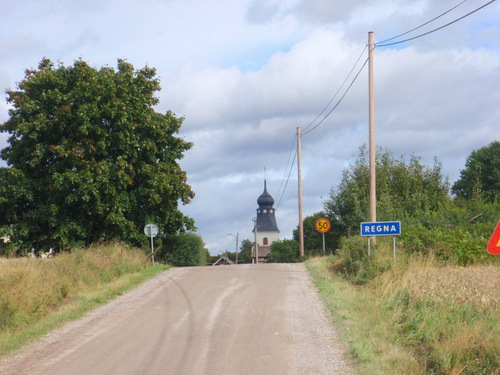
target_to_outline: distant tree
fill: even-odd
[[[188,204],[194,195],[178,162],[192,145],[175,135],[181,127],[183,119],[177,118],[170,112],[163,114],[155,112],[154,107],[159,101],[154,95],[160,88],[155,69],[147,67],[137,71],[126,61],[118,60],[117,70],[107,67],[96,70],[80,59],[68,68],[61,64],[56,67],[50,60],[44,58],[36,70],[27,70],[25,79],[18,84],[18,90],[7,90],[7,102],[12,105],[9,120],[0,126],[0,131],[10,133],[9,146],[1,151],[1,157],[9,167],[0,169],[0,227],[12,226],[12,241],[37,249],[62,249],[78,244],[89,244],[104,240],[118,239],[137,245],[148,240],[141,230],[146,222],[155,222],[167,235],[194,228],[194,221],[178,211],[178,202]]]
[[[285,240],[276,241],[271,244],[271,251],[268,257],[268,263],[296,263],[301,261],[299,254],[299,243],[292,239],[283,239]]]
[[[201,237],[194,233],[181,233],[167,237],[163,242],[161,249],[157,252],[156,257],[159,260],[178,267],[189,266],[205,266],[207,263],[207,251],[204,243]]]
[[[338,223],[338,219],[334,217],[326,215],[326,214],[323,210],[305,218],[303,223],[304,237],[304,252],[306,256],[323,255],[323,235],[316,230],[316,222],[321,218],[325,218],[329,220],[331,227],[329,231],[325,235],[325,252],[328,254],[335,252],[339,245],[339,239],[344,233],[342,226]],[[295,241],[299,242],[299,227],[293,231],[293,237]]]
[[[251,252],[254,245],[254,243],[247,239],[243,240],[240,246],[240,251],[238,255],[238,263],[241,264],[247,264],[252,263],[252,257]]]
[[[200,253],[200,261],[199,265],[202,266],[208,266],[213,264],[213,262],[211,262],[211,256],[209,250],[206,248],[204,248]],[[203,246],[205,246],[204,244]]]
[[[376,156],[377,190],[377,221],[400,220],[416,215],[420,212],[437,211],[441,206],[449,201],[449,181],[442,174],[442,164],[435,159],[433,168],[422,165],[418,157],[411,155],[409,161],[403,156],[397,160],[388,149],[379,149]],[[362,146],[358,157],[348,170],[344,170],[341,182],[338,187],[332,189],[329,200],[325,201],[324,207],[328,216],[337,218],[348,234],[359,232],[360,223],[369,220],[369,165],[366,146]]]
[[[467,158],[465,168],[460,173],[460,178],[452,185],[452,193],[459,197],[467,199],[471,199],[475,196],[480,196],[489,202],[500,201],[500,141],[494,141],[489,145],[473,151]]]

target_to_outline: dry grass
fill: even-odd
[[[62,304],[81,293],[93,290],[125,273],[135,272],[145,267],[147,258],[140,250],[128,248],[118,244],[105,245],[83,250],[76,250],[71,253],[64,253],[48,259],[32,258],[0,259],[0,331],[7,330],[19,330],[56,309]]]
[[[356,286],[335,275],[328,263],[315,260],[308,261],[309,266],[316,274],[316,281],[330,311],[342,327],[351,346],[351,353],[359,365],[359,372],[365,374],[481,374],[500,375],[500,267],[491,265],[464,267],[438,265],[432,257],[424,259],[401,259],[388,270],[366,285]]]
[[[169,267],[165,265],[149,266],[148,258],[142,251],[119,244],[109,244],[57,255],[56,257],[48,259],[21,258],[17,259],[0,259],[0,356],[20,348],[28,342],[71,320],[79,318],[87,312],[117,296]]]
[[[500,309],[500,266],[485,266],[455,267],[449,266],[428,268],[419,264],[409,269],[402,279],[402,284],[407,287],[411,295],[422,300],[445,301],[450,301],[460,304],[468,303],[478,309],[488,309],[495,310]]]

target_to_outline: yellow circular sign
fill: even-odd
[[[326,218],[322,218],[317,220],[315,226],[317,231],[321,233],[325,233],[329,231],[331,226],[329,220],[326,219]]]

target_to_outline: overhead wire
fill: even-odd
[[[417,27],[414,28],[406,32],[374,44],[374,48],[394,45],[399,44],[420,38],[440,30],[449,26],[475,13],[496,1],[497,0],[492,0],[468,13],[446,24],[425,33],[423,33],[414,37],[399,41],[388,43],[387,42],[408,34],[421,28],[431,23],[449,13],[469,0],[464,0],[452,8]],[[355,69],[368,46],[365,47],[353,67],[340,87],[325,107],[311,123],[305,127],[302,136],[307,134],[319,127],[340,104],[350,90],[369,60],[368,57],[365,61],[341,97],[333,107],[315,126],[314,124],[330,106],[342,89]],[[281,195],[278,202],[277,207],[278,209],[289,181],[293,165],[297,155],[297,151],[295,151],[284,187],[282,191],[281,189],[288,166],[291,154],[290,152],[283,178],[278,191],[278,196],[281,190]]]
[[[351,75],[358,64],[361,58],[365,52],[367,48],[367,46],[365,46],[363,50],[353,66],[346,78],[343,82],[342,84],[328,103],[325,107],[311,123],[304,128],[303,132],[307,132],[308,128],[310,128],[327,109],[331,104],[337,96],[348,80]]]
[[[296,137],[297,135],[295,134],[291,145],[291,149],[290,149],[288,158],[287,162],[282,179],[280,185],[278,189],[277,197],[279,197],[281,192],[282,187],[285,180],[285,179],[289,164],[289,162],[291,166],[293,166],[293,162],[294,160],[290,163],[291,156],[293,152],[295,149],[295,143]],[[283,191],[282,196],[284,193],[285,187],[284,189],[283,187]],[[281,197],[279,201],[280,203],[281,201]]]
[[[390,38],[379,42],[381,44],[393,40],[417,30],[429,24],[445,15],[449,13],[463,4],[469,0],[465,0],[460,3],[443,13],[426,22],[421,25],[414,28],[403,33]]]
[[[446,24],[425,33],[418,35],[414,37],[399,41],[390,43],[384,43],[380,42],[375,44],[375,47],[382,47],[394,45],[403,43],[420,38],[440,30],[453,24],[471,15],[484,8],[492,3],[496,1],[497,0],[492,0],[487,3],[477,8],[461,17],[458,18]],[[387,40],[391,40],[397,37],[394,37]]]
[[[285,183],[285,187],[284,185],[282,192],[281,190],[281,196],[279,195],[279,191],[277,196],[279,196],[278,205],[277,203],[276,208],[277,210],[281,203],[281,199],[282,200],[285,193],[286,189],[290,180],[290,176],[292,173],[293,166],[295,162],[295,158],[297,157],[297,150],[295,150],[295,152],[293,155],[293,159],[291,163],[290,164],[290,169],[288,173],[288,176]],[[280,181],[282,182],[285,180],[285,176],[282,177],[284,178]],[[289,167],[285,168],[285,174],[286,176],[286,171],[288,168]]]
[[[367,58],[352,81],[351,82],[342,96],[337,102],[333,108],[325,115],[321,121],[312,128],[302,133],[302,135],[305,135],[311,132],[321,125],[326,119],[340,104],[350,90],[369,60],[368,58]]]
[[[309,133],[314,130],[323,123],[326,118],[335,110],[342,101],[349,91],[368,62],[368,58],[366,60],[342,96],[335,105],[324,117],[321,121],[312,128],[302,134],[302,136]],[[280,204],[287,187],[290,177],[291,173],[297,154],[297,149],[294,154],[293,159],[290,165],[290,168],[286,182],[280,197],[276,208],[278,208]],[[284,179],[283,177],[279,190],[280,190]],[[358,63],[360,58],[359,58],[354,67],[355,68]],[[349,77],[352,73],[352,69],[348,76]],[[286,175],[287,166],[285,169],[285,173]],[[366,47],[363,51],[363,54],[366,49]],[[342,86],[346,83],[344,82]],[[330,103],[334,100],[332,99]],[[323,109],[322,113],[325,111]],[[296,135],[294,139],[295,142]],[[294,147],[294,144],[291,145]]]
[[[293,159],[290,165],[290,168],[286,182],[280,197],[278,203],[276,207],[276,209],[279,208],[281,202],[287,187],[289,181],[296,157],[297,157],[297,149],[294,154]]]
[[[324,113],[334,100],[345,85],[351,75],[358,64],[367,48],[366,45],[362,52],[356,61],[353,67],[340,87],[324,109],[321,112],[305,129],[305,131],[301,134],[303,135],[307,134],[315,129],[322,124],[325,119],[335,110],[346,95],[360,74],[366,64],[368,60],[368,58],[364,63],[342,96],[332,109],[328,112],[322,120],[312,128],[308,130],[307,129],[314,124],[319,117]],[[281,192],[281,188],[285,180],[285,176],[288,169],[288,162],[290,161],[290,157],[294,148],[296,138],[296,134],[292,144],[292,149],[289,155],[283,178],[281,182],[279,187],[278,192],[279,199],[276,208],[278,208],[281,202],[287,187],[291,174],[294,163],[297,156],[297,151],[296,149],[293,157],[285,184]],[[280,190],[282,195],[280,197]]]

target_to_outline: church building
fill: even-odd
[[[279,231],[276,220],[273,197],[267,192],[267,184],[265,179],[264,184],[264,191],[257,200],[258,207],[257,212],[256,222],[253,229],[254,235],[257,245],[257,255],[259,263],[265,263],[270,252],[270,247],[273,242],[279,240]],[[255,247],[252,247],[252,253],[253,263],[256,263],[256,254]]]

